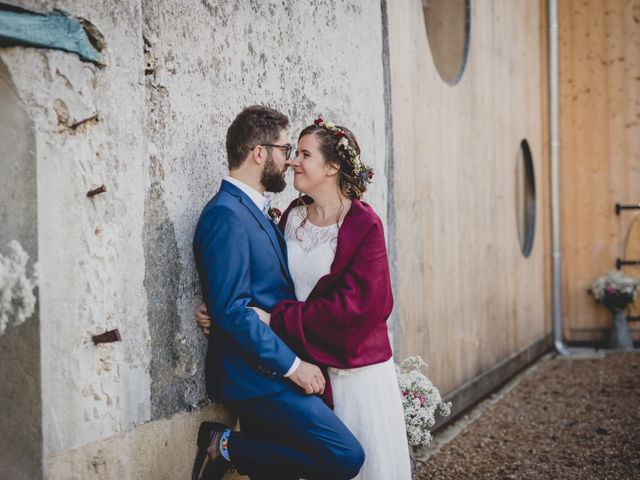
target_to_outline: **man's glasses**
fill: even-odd
[[[268,147],[276,147],[284,150],[286,159],[289,160],[291,156],[292,150],[292,145],[288,143],[288,144],[281,145],[275,144],[260,144],[260,145]]]

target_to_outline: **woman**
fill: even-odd
[[[325,368],[328,375],[324,398],[361,443],[365,451],[365,463],[357,478],[363,480],[407,480],[411,478],[409,455],[403,414],[386,323],[393,304],[389,270],[382,223],[371,207],[360,200],[372,176],[372,170],[361,163],[359,146],[351,131],[320,118],[301,132],[295,159],[290,164],[294,171],[294,188],[307,194],[291,204],[284,213],[279,225],[286,237],[290,271],[295,285],[297,301],[283,301],[276,305],[271,313],[256,309],[262,321],[268,323],[301,358]],[[199,325],[208,331],[211,321],[202,305],[195,315]]]

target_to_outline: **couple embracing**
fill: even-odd
[[[251,106],[240,112],[227,131],[226,146],[230,172],[201,214],[194,237],[194,253],[205,303],[195,312],[198,323],[209,335],[206,363],[206,386],[209,397],[225,404],[240,418],[240,432],[218,423],[204,422],[200,427],[193,479],[219,479],[231,467],[255,480],[321,479],[410,480],[411,474],[403,414],[386,323],[393,305],[390,277],[382,223],[372,208],[361,200],[373,173],[360,161],[360,147],[351,131],[319,118],[300,133],[294,158],[288,136],[288,117],[266,106]],[[290,166],[294,171],[294,186],[302,195],[287,208],[278,224],[274,223],[264,191],[279,192],[285,188],[285,171]]]

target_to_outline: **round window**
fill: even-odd
[[[534,166],[530,148],[526,139],[521,140],[516,169],[516,206],[518,234],[522,252],[525,257],[529,256],[532,250],[535,233],[536,203]]]
[[[469,46],[470,26],[470,0],[422,0],[425,25],[429,44],[437,71],[445,82],[451,85],[456,84],[462,76],[466,63]]]

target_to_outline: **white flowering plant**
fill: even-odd
[[[452,402],[443,402],[439,391],[421,370],[426,369],[427,365],[420,356],[414,356],[406,359],[396,366],[396,370],[401,396],[409,445],[416,447],[425,446],[431,442],[432,438],[430,430],[435,425],[435,415],[437,410],[443,416],[450,415]]]
[[[613,271],[605,274],[596,279],[592,285],[590,290],[597,302],[603,304],[605,307],[614,312],[623,310],[630,304],[634,302],[636,295],[636,288],[640,283],[639,279],[628,277],[617,271]]]
[[[29,256],[15,239],[8,244],[9,253],[5,256],[0,253],[0,335],[4,334],[9,323],[16,326],[25,322],[35,312],[36,298],[34,293],[37,283],[37,266],[31,276],[27,274],[27,265]]]

